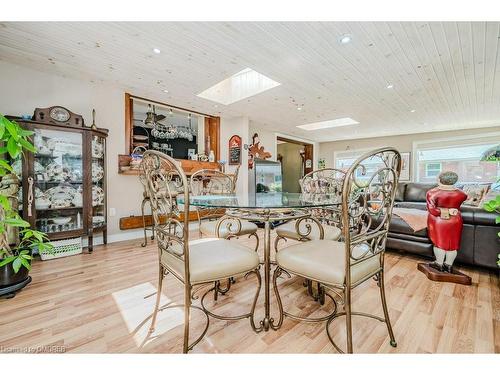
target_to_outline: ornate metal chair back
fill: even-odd
[[[185,263],[185,270],[186,280],[189,280],[189,253],[188,249],[189,235],[189,185],[185,174],[179,163],[172,158],[163,153],[153,150],[144,152],[141,168],[142,181],[151,202],[152,214],[155,226],[155,230],[160,258],[163,252],[167,252]],[[177,196],[184,194],[183,217],[181,219],[181,212],[177,203]]]
[[[212,169],[201,169],[191,175],[190,182],[191,193],[194,195],[206,195],[229,194],[234,193],[235,187],[233,177],[218,170]]]
[[[210,169],[202,169],[192,174],[190,180],[190,186],[191,194],[196,195],[216,195],[233,194],[235,191],[235,185],[233,177],[218,170]],[[204,208],[196,207],[198,220],[201,225],[201,219],[215,219],[220,217],[224,214],[224,210],[212,208]]]
[[[302,194],[306,195],[327,194],[338,195],[340,200],[343,185],[346,174],[346,172],[335,168],[322,168],[324,169],[315,170],[307,174],[299,181]],[[311,210],[312,215],[319,220],[324,223],[341,227],[341,211],[336,207],[332,207],[330,208],[317,208]]]
[[[342,190],[342,232],[346,250],[346,277],[350,277],[350,266],[368,259],[379,254],[383,256],[399,178],[402,163],[400,154],[395,148],[382,148],[366,153],[358,158],[347,171]]]

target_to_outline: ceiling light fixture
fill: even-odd
[[[385,87],[388,89],[392,89],[394,87],[393,84],[389,84]]]
[[[301,106],[297,106],[297,110],[300,111],[302,110],[302,107]]]
[[[415,109],[411,109],[410,112],[413,113],[417,111]]]
[[[344,45],[350,43],[352,40],[352,36],[349,34],[345,34],[339,37],[339,43]]]
[[[301,129],[310,131],[313,130],[325,129],[330,128],[346,126],[359,124],[360,123],[356,121],[351,118],[347,117],[346,118],[342,118],[331,120],[306,124],[302,125],[298,125],[297,127]]]
[[[161,50],[157,48],[153,48],[153,52],[156,54],[160,54],[161,52]]]
[[[164,93],[168,93],[169,91],[166,89],[162,90]]]

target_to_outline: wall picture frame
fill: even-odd
[[[404,182],[409,182],[411,179],[411,152],[401,152],[402,166],[399,181]]]

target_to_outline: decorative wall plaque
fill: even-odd
[[[229,165],[240,165],[241,163],[242,145],[242,141],[241,137],[237,135],[234,135],[230,138],[229,143],[229,155],[228,159],[229,161]]]

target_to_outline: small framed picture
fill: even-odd
[[[403,152],[401,153],[402,163],[402,167],[400,175],[399,181],[404,182],[409,182],[411,178],[411,153],[409,152]]]
[[[188,149],[188,159],[191,160],[192,160],[194,155],[195,155],[195,149]]]

